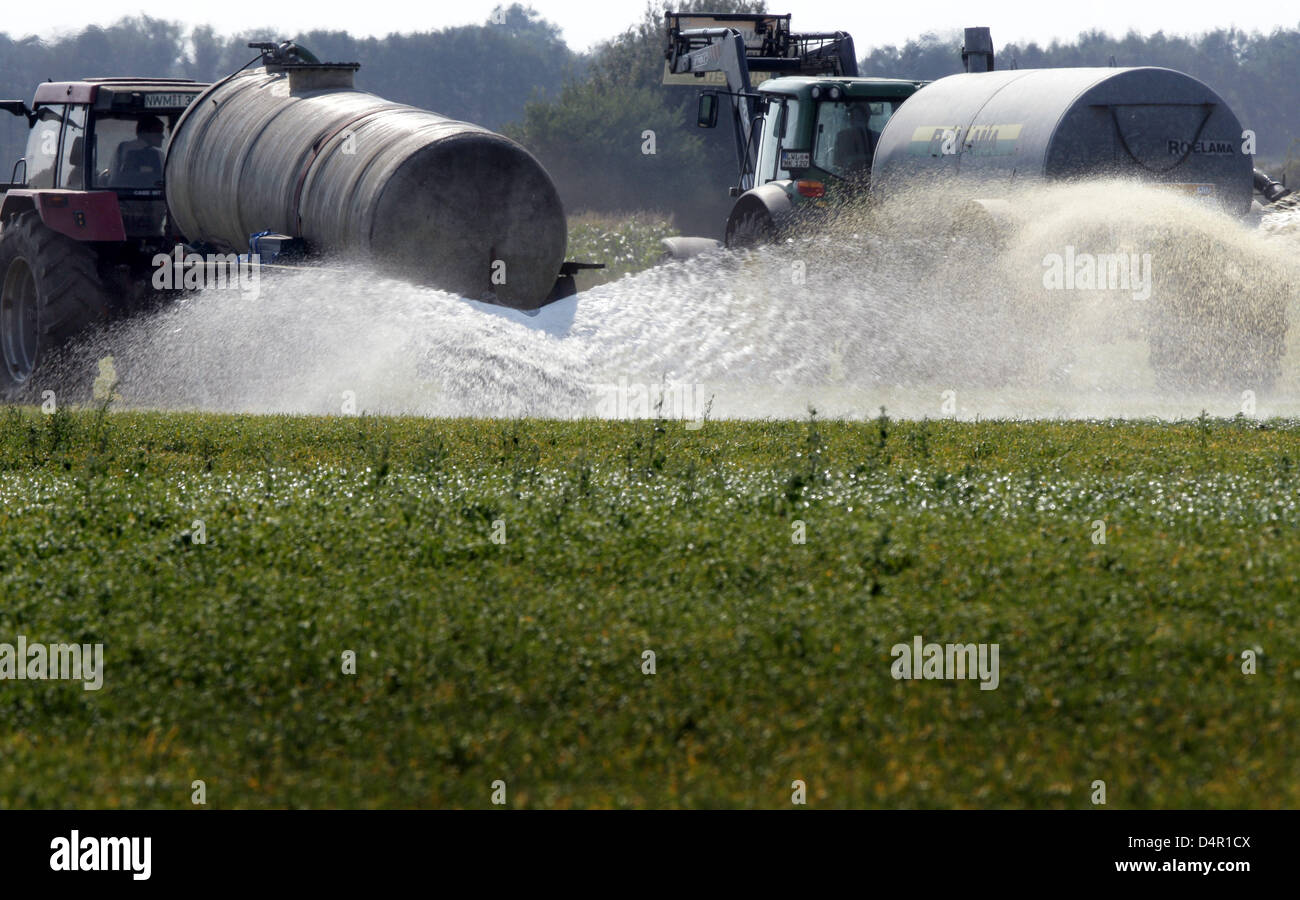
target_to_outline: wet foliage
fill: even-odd
[[[891,421],[706,422],[698,431],[670,421],[514,421],[230,416],[109,411],[0,410],[0,640],[103,642],[104,689],[89,693],[77,682],[0,681],[8,725],[0,742],[0,806],[188,807],[193,779],[204,779],[211,807],[490,806],[491,781],[506,780],[509,806],[788,806],[793,779],[807,782],[809,806],[1088,807],[1092,781],[1106,780],[1110,807],[1276,807],[1300,803],[1295,748],[1300,710],[1300,632],[1296,624],[1300,423],[1210,418],[1172,423]],[[1000,687],[982,692],[975,681],[894,681],[890,648],[917,635],[933,641],[1000,644]],[[1257,674],[1242,674],[1242,652],[1257,655]],[[344,673],[344,652],[355,652],[355,675]]]

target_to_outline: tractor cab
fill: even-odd
[[[181,238],[169,220],[164,189],[165,150],[172,131],[183,112],[207,85],[180,79],[103,78],[40,84],[31,107],[21,101],[0,102],[0,110],[26,118],[29,130],[25,153],[13,166],[0,203],[0,396],[27,389],[44,353],[146,295],[154,258],[176,246]]]
[[[185,79],[96,78],[73,82],[49,82],[39,85],[31,108],[17,101],[0,104],[0,108],[27,118],[30,126],[25,156],[14,164],[0,218],[6,218],[23,209],[40,209],[49,226],[79,240],[113,240],[167,237],[163,173],[166,145],[175,122],[206,85]],[[81,212],[65,224],[54,211],[62,208]],[[64,192],[75,192],[85,195],[77,198]]]
[[[866,190],[876,147],[886,123],[905,100],[922,87],[926,82],[883,78],[791,76],[767,80],[758,87],[758,113],[753,130],[757,144],[754,152],[743,158],[738,186],[730,190],[737,199],[726,228],[727,245],[743,245],[768,239],[797,212],[802,218],[813,217],[833,204]]]
[[[878,137],[894,111],[926,82],[909,80],[860,77],[852,37],[844,31],[797,33],[791,31],[789,15],[684,13],[666,13],[665,84],[702,84],[696,124],[704,128],[718,127],[720,111],[726,106],[739,166],[738,181],[729,191],[737,200],[726,225],[727,246],[766,241],[788,222],[797,205],[812,211],[867,185]],[[664,243],[668,254],[680,257],[698,252],[695,245]]]
[[[763,109],[753,172],[755,186],[782,181],[806,181],[819,183],[820,188],[805,187],[803,196],[814,196],[806,191],[818,190],[817,196],[862,188],[869,176],[875,149],[883,128],[898,107],[924,83],[889,79],[792,77],[766,81],[758,88]]]

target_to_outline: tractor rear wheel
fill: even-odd
[[[110,304],[99,274],[96,253],[92,248],[46,227],[33,210],[9,218],[0,231],[0,391],[7,393],[20,390],[32,379],[46,353],[106,318]]]
[[[764,209],[753,209],[734,215],[727,225],[726,246],[733,249],[751,248],[772,243],[776,237],[776,227],[771,215]]]

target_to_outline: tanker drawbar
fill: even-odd
[[[320,63],[291,45],[254,45],[264,50],[263,65],[213,84],[191,104],[174,129],[165,159],[166,200],[174,223],[189,241],[247,252],[251,235],[269,231],[298,238],[317,253],[374,263],[397,276],[516,309],[533,310],[560,296],[572,264],[563,264],[567,238],[566,221],[556,186],[539,162],[520,145],[484,128],[383,99],[352,86],[356,63]]]

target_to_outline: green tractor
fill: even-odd
[[[842,78],[786,77],[763,82],[758,89],[762,108],[753,171],[754,187],[734,191],[737,198],[726,226],[726,246],[745,246],[769,241],[792,221],[814,221],[837,201],[866,188],[877,141],[886,122],[901,103],[922,83],[891,79],[846,77]]]
[[[705,83],[699,101],[697,124],[704,128],[716,128],[723,108],[729,109],[738,162],[738,182],[729,189],[736,201],[725,225],[725,246],[742,247],[772,240],[795,223],[815,221],[839,201],[866,189],[877,141],[892,113],[926,81],[859,77],[852,38],[845,32],[798,34],[790,32],[790,15],[694,14],[669,13],[665,84]],[[685,258],[722,245],[714,240],[700,238],[667,238],[663,245],[671,258]]]

